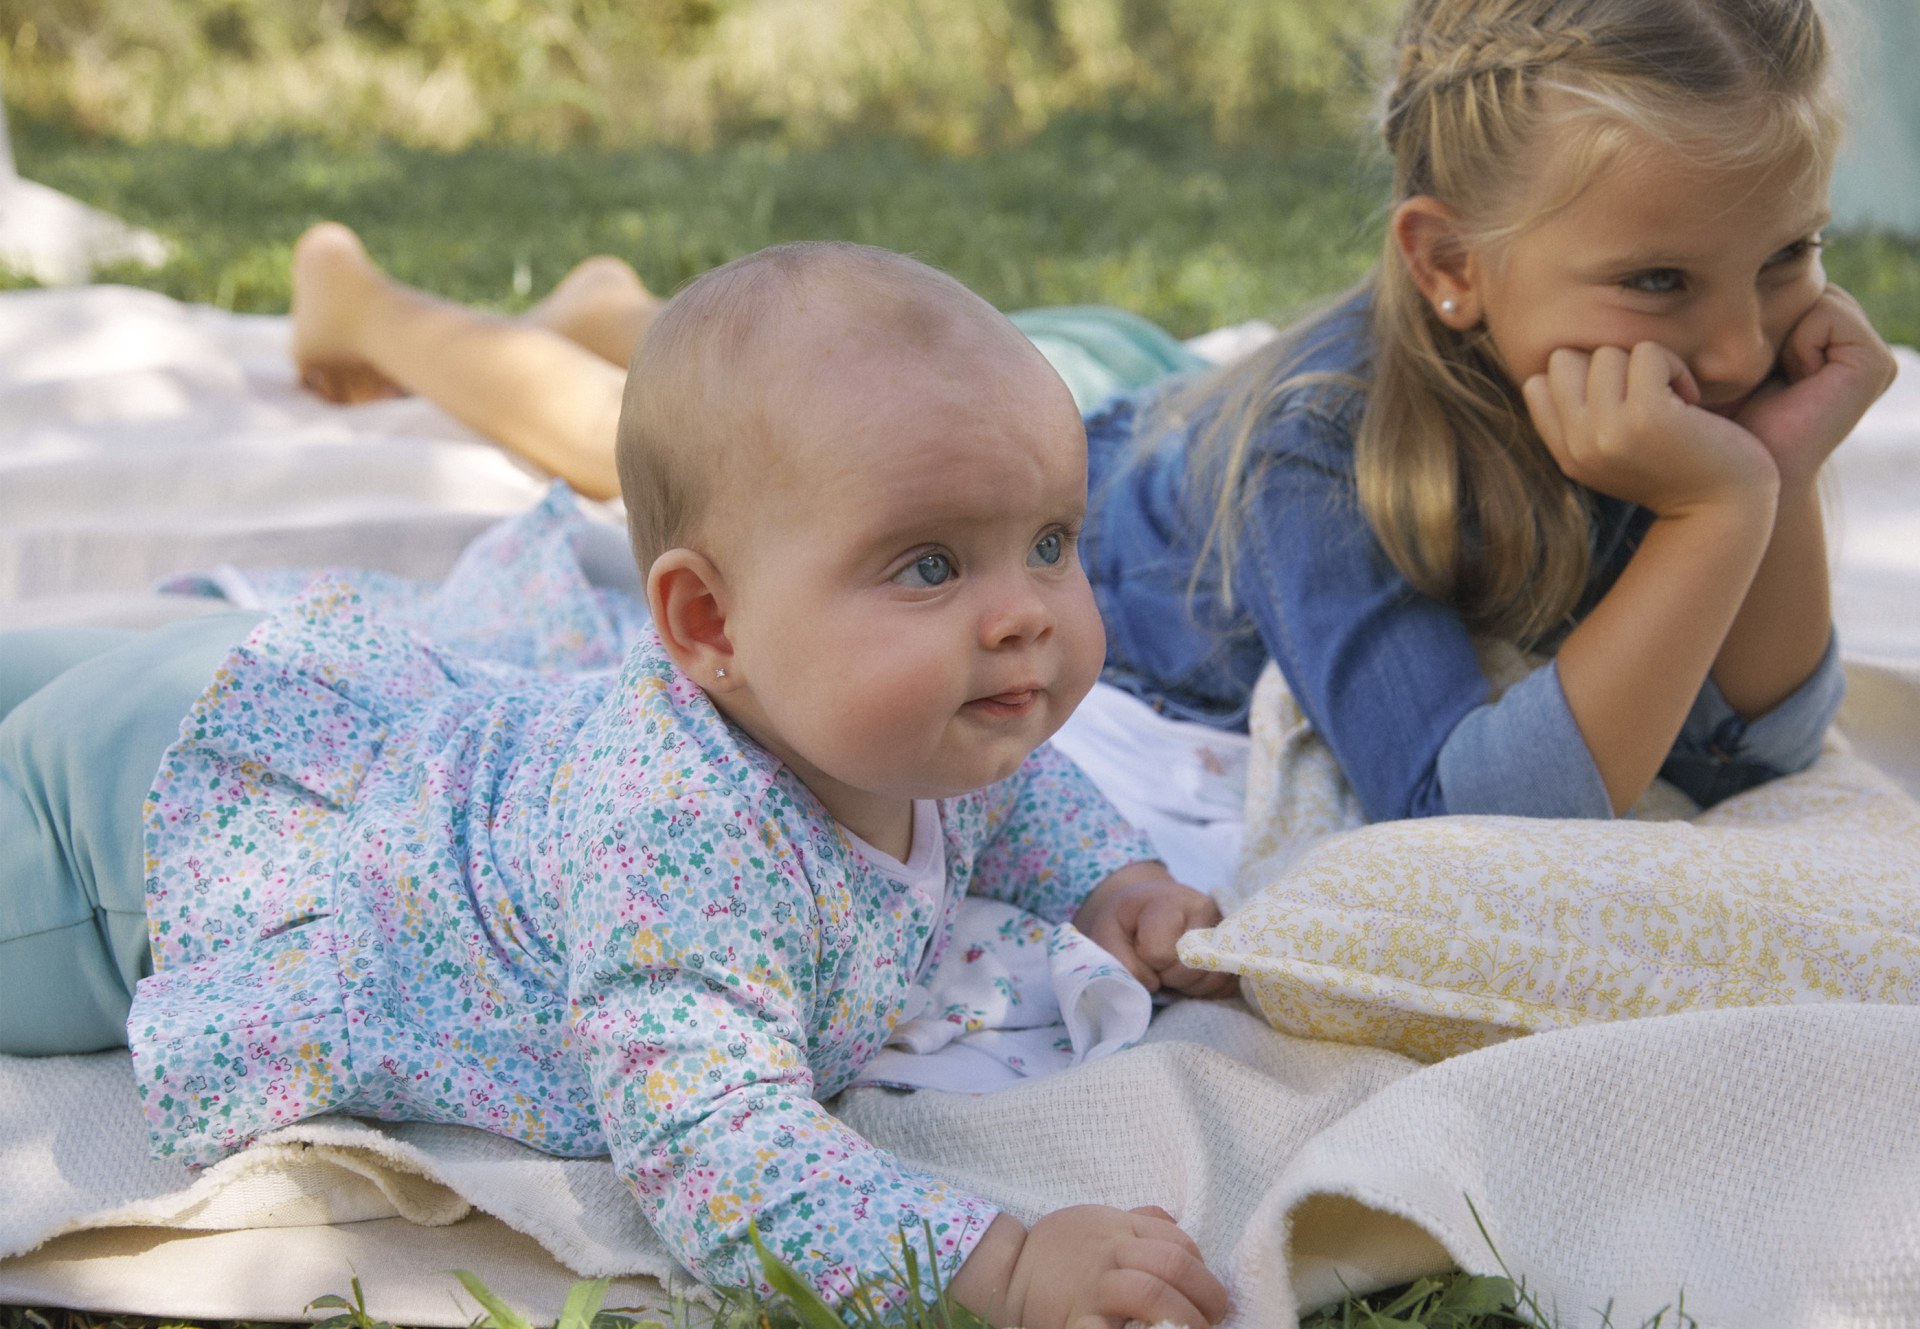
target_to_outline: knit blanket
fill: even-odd
[[[1852,1002],[1720,1008],[1554,1028],[1426,1063],[1396,1052],[1282,1032],[1244,1003],[1187,1003],[1163,1010],[1137,1048],[989,1096],[856,1088],[831,1106],[877,1144],[1029,1218],[1065,1203],[1162,1204],[1180,1218],[1231,1287],[1235,1326],[1292,1326],[1301,1310],[1447,1267],[1513,1274],[1562,1324],[1636,1324],[1669,1307],[1712,1325],[1920,1323],[1920,1007]],[[489,521],[532,504],[545,485],[421,401],[332,409],[301,395],[284,364],[285,326],[115,288],[0,294],[0,623],[152,623],[205,607],[147,589],[182,568],[347,563],[431,578]],[[0,1062],[0,1302],[197,1317],[287,1319],[357,1275],[374,1315],[420,1325],[465,1325],[476,1311],[445,1270],[470,1267],[521,1309],[550,1320],[574,1277],[617,1276],[608,1304],[659,1308],[683,1285],[604,1160],[560,1161],[475,1131],[325,1119],[297,1125],[198,1175],[150,1160],[125,1054]],[[1903,379],[1835,460],[1840,506],[1836,601],[1854,686],[1843,721],[1856,755],[1920,791],[1920,356],[1902,352]],[[1146,821],[1232,829],[1215,787],[1160,807],[1123,760],[1125,725],[1089,750]],[[1269,802],[1246,827],[1249,844],[1271,844]],[[1236,834],[1188,836],[1183,853],[1238,843]],[[1280,756],[1257,735],[1247,770]]]

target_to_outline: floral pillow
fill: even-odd
[[[1239,973],[1246,998],[1275,1026],[1293,1034],[1387,1047],[1429,1062],[1525,1033],[1593,1022],[1717,1007],[1835,1001],[1920,1004],[1920,803],[1834,743],[1806,773],[1769,783],[1685,820],[1593,822],[1491,817],[1450,817],[1356,827],[1350,805],[1324,787],[1329,767],[1315,752],[1282,697],[1256,706],[1254,771],[1270,771],[1266,805],[1250,797],[1249,845],[1241,898],[1220,926],[1186,936],[1179,951],[1188,965]]]

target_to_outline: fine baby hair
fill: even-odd
[[[1794,158],[1822,189],[1842,123],[1821,16],[1812,0],[1412,0],[1398,30],[1380,124],[1393,166],[1393,204],[1424,194],[1445,200],[1475,243],[1496,246],[1571,199],[1604,167],[1648,140],[1670,145],[1703,166],[1723,167]],[[1464,310],[1433,309],[1389,233],[1382,260],[1369,278],[1374,344],[1370,388],[1355,439],[1355,471],[1361,507],[1389,557],[1416,589],[1456,607],[1473,629],[1515,641],[1532,643],[1564,627],[1585,585],[1591,556],[1588,508],[1538,438],[1517,389],[1490,354],[1484,329]],[[1304,339],[1298,332],[1234,369],[1220,391],[1227,403],[1193,454],[1196,467],[1243,462],[1253,423],[1290,382],[1286,367]],[[1231,485],[1225,485],[1213,526],[1222,568],[1231,567],[1237,535]]]

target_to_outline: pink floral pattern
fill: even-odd
[[[957,1268],[996,1212],[990,1203],[906,1168],[841,1125],[819,1103],[850,1083],[899,1021],[914,977],[944,951],[960,897],[970,889],[1062,921],[1106,873],[1153,854],[1065,759],[1042,748],[1012,780],[940,805],[951,889],[936,907],[870,866],[792,773],[731,728],[644,629],[620,670],[583,669],[606,644],[519,642],[520,665],[454,651],[417,631],[457,616],[461,595],[444,596],[430,613],[376,613],[345,579],[318,580],[238,647],[185,721],[147,800],[146,863],[156,974],[139,986],[128,1032],[156,1152],[205,1164],[278,1126],[324,1112],[476,1126],[567,1157],[611,1153],[655,1228],[695,1275],[722,1286],[759,1282],[747,1225],[832,1299],[859,1279],[886,1278],[931,1229],[943,1276]],[[550,500],[463,575],[496,577],[514,592],[471,603],[532,605],[574,634],[590,615],[564,544],[538,534],[567,518]]]

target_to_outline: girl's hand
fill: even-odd
[[[1081,905],[1074,918],[1074,925],[1125,965],[1150,992],[1166,987],[1192,997],[1229,996],[1238,986],[1234,974],[1191,969],[1178,961],[1176,949],[1180,937],[1189,930],[1216,926],[1223,916],[1211,897],[1175,880],[1159,862],[1142,862],[1120,869],[1101,882]]]
[[[1607,346],[1588,351],[1562,347],[1551,354],[1546,372],[1528,379],[1522,392],[1537,430],[1564,474],[1587,488],[1648,508],[1659,516],[1675,516],[1691,508],[1748,495],[1774,498],[1779,475],[1765,447],[1744,427],[1698,407],[1699,389],[1684,362],[1670,350],[1654,342],[1642,342],[1629,351]]]
[[[1762,386],[1738,414],[1737,422],[1756,436],[1776,462],[1783,492],[1811,484],[1821,465],[1852,430],[1868,408],[1892,384],[1898,368],[1889,349],[1870,324],[1857,301],[1840,287],[1829,284],[1811,309],[1791,328],[1781,354],[1778,376]]]

